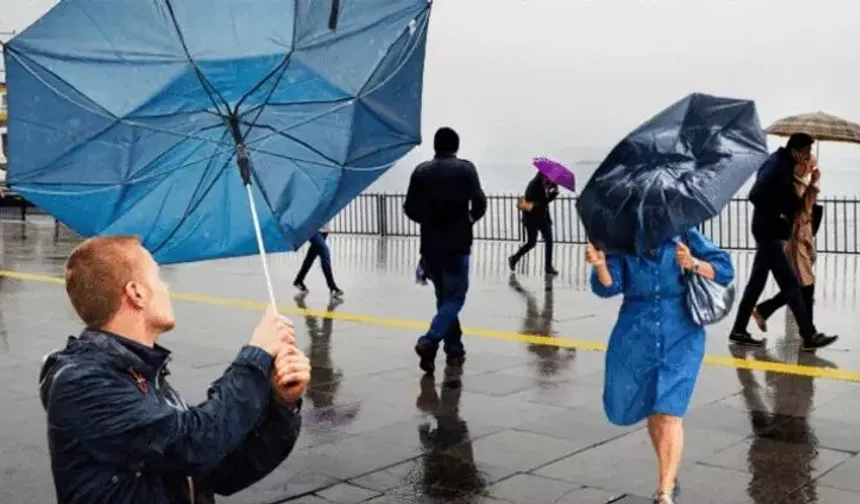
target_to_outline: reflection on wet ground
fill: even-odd
[[[638,503],[653,492],[656,469],[647,434],[642,428],[613,428],[603,417],[601,402],[603,353],[543,344],[543,338],[564,337],[604,342],[618,305],[591,297],[586,290],[584,265],[578,247],[559,247],[556,255],[564,275],[549,283],[537,274],[537,265],[526,262],[516,275],[509,276],[504,260],[517,244],[479,244],[475,248],[473,285],[463,324],[507,333],[526,332],[534,338],[466,338],[470,358],[463,366],[438,369],[435,379],[420,376],[411,347],[419,330],[379,322],[391,317],[428,321],[433,309],[431,289],[412,283],[417,246],[412,240],[332,237],[333,263],[347,296],[342,304],[330,302],[320,273],[311,272],[309,295],[292,298],[291,281],[301,255],[274,256],[272,263],[281,302],[307,311],[295,318],[298,342],[315,366],[304,412],[306,424],[295,452],[279,470],[245,492],[219,500],[228,503],[504,503],[541,504]],[[860,383],[767,371],[770,361],[860,372],[855,335],[857,256],[830,256],[820,262],[819,326],[843,335],[837,347],[814,356],[799,354],[790,323],[773,329],[767,350],[742,352],[726,346],[724,325],[709,330],[708,353],[752,362],[749,367],[704,367],[687,420],[688,436],[682,479],[683,503],[838,504],[860,502],[860,439],[853,425],[860,410]],[[61,287],[53,283],[0,276],[0,481],[0,503],[54,503],[45,438],[45,420],[35,392],[39,358],[79,329]],[[202,297],[195,302],[176,301],[179,327],[162,342],[174,351],[173,382],[191,400],[198,400],[244,341],[260,314],[253,309],[212,304]],[[165,275],[175,290],[248,300],[266,299],[256,260],[252,258],[166,268]],[[47,227],[0,224],[2,269],[57,276],[74,240]],[[734,255],[743,279],[751,263],[747,254]]]

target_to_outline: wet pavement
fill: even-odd
[[[516,243],[480,243],[473,254],[473,285],[462,319],[472,336],[466,338],[468,361],[460,368],[438,366],[436,379],[421,377],[411,346],[433,311],[432,290],[412,282],[418,244],[409,238],[331,237],[335,274],[347,297],[342,304],[331,304],[317,266],[309,276],[310,295],[295,300],[291,282],[302,256],[285,254],[270,259],[280,301],[295,314],[299,345],[311,357],[314,370],[305,405],[303,434],[293,455],[274,473],[245,492],[218,500],[227,503],[382,503],[539,504],[641,503],[655,490],[656,464],[644,429],[612,427],[603,417],[601,403],[603,353],[583,350],[606,342],[618,303],[590,296],[580,247],[557,247],[559,278],[548,285],[538,273],[538,248],[513,278],[504,263]],[[768,349],[735,354],[726,344],[727,323],[709,329],[709,365],[703,369],[686,423],[687,443],[681,477],[682,503],[835,504],[860,502],[860,435],[854,426],[860,410],[860,383],[800,375],[824,373],[806,367],[844,370],[842,378],[860,380],[860,350],[855,336],[860,297],[856,291],[859,256],[821,256],[817,316],[820,328],[843,335],[835,347],[812,355],[798,355],[796,337],[780,312],[772,320]],[[42,275],[57,276],[75,240],[49,225],[0,224],[2,269],[10,272],[0,279],[0,503],[54,503],[45,435],[45,417],[37,398],[37,373],[41,357],[79,329],[61,286]],[[165,268],[165,276],[174,290],[183,293],[175,303],[179,326],[161,342],[174,351],[172,383],[192,402],[202,399],[207,388],[250,335],[266,297],[257,257]],[[741,280],[745,278],[753,259],[746,253],[734,255]],[[778,369],[796,374],[770,372],[771,362],[790,363]],[[557,337],[557,346],[545,344],[541,335]],[[745,359],[743,367],[728,358]]]

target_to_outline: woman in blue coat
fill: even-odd
[[[586,251],[586,260],[592,265],[591,286],[594,293],[605,298],[621,294],[624,298],[616,324],[610,337],[605,365],[604,407],[608,420],[617,425],[628,426],[647,419],[649,433],[657,455],[660,478],[654,503],[672,504],[677,494],[676,482],[683,448],[682,418],[686,413],[704,355],[705,330],[693,321],[687,309],[683,273],[689,270],[727,286],[734,279],[734,269],[729,255],[718,248],[697,230],[690,230],[681,237],[666,242],[657,249],[642,255],[605,254],[589,244]]]

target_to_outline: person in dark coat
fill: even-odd
[[[475,167],[470,161],[456,157],[461,139],[453,129],[445,127],[438,130],[434,138],[435,158],[417,166],[411,177],[404,205],[404,212],[408,218],[420,225],[420,251],[424,274],[433,282],[437,304],[437,312],[426,334],[419,338],[415,350],[420,359],[419,367],[426,373],[435,372],[435,358],[440,343],[444,342],[444,349],[449,364],[461,364],[465,358],[459,314],[464,305],[469,284],[470,255],[473,239],[472,225],[484,216],[488,204]]]
[[[553,266],[553,239],[552,222],[549,211],[549,204],[557,198],[559,191],[557,184],[552,182],[542,174],[538,173],[527,186],[524,197],[526,207],[523,211],[522,221],[526,229],[527,238],[525,244],[513,255],[508,259],[510,270],[514,271],[518,261],[536,246],[538,233],[543,237],[545,245],[545,253],[544,270],[547,275],[557,275],[558,273]]]
[[[786,252],[801,285],[801,293],[808,316],[814,322],[815,285],[816,273],[816,258],[815,237],[824,208],[817,204],[821,171],[813,158],[810,166],[798,165],[795,175],[795,188],[803,200],[795,220],[792,236],[785,244]],[[767,320],[778,310],[786,305],[788,299],[780,292],[771,298],[759,303],[753,312],[752,317],[762,332],[767,332]]]
[[[839,338],[819,333],[806,309],[798,278],[785,251],[785,241],[790,239],[797,215],[804,198],[796,192],[794,183],[796,166],[805,164],[809,161],[814,138],[802,133],[796,133],[789,138],[786,147],[779,149],[768,158],[759,170],[748,197],[754,206],[752,221],[752,233],[757,245],[752,271],[739,305],[735,321],[729,337],[731,343],[749,346],[763,346],[764,340],[754,338],[747,330],[750,319],[767,282],[768,275],[772,272],[798,324],[802,341],[802,350],[811,351],[831,344]]]
[[[85,241],[73,251],[66,265],[66,287],[71,303],[87,328],[78,337],[70,337],[65,348],[47,356],[40,373],[40,397],[47,414],[49,451],[58,504],[212,504],[215,494],[229,495],[246,488],[270,473],[288,457],[299,435],[301,398],[309,379],[308,359],[294,346],[292,323],[269,310],[245,345],[221,377],[210,386],[207,401],[189,407],[167,381],[170,352],[156,343],[160,335],[175,326],[167,285],[161,280],[157,263],[135,237],[100,237]]]

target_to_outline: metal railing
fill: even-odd
[[[405,194],[370,194],[361,194],[330,222],[330,228],[333,233],[344,234],[410,237],[418,235],[418,226],[407,218],[402,211]],[[833,253],[860,254],[860,199],[840,199],[820,199],[824,209],[823,219],[817,238],[817,247],[820,252]],[[734,199],[719,216],[702,224],[701,230],[723,249],[750,250],[756,247],[749,226],[753,207],[746,199]],[[474,226],[475,238],[481,240],[506,241],[524,241],[525,234],[516,205],[519,195],[488,195],[488,209],[485,217]],[[561,197],[550,206],[556,243],[580,244],[585,243],[586,233],[578,217],[575,205],[576,199],[571,197]]]
[[[44,215],[44,212],[39,209],[34,205],[20,196],[5,189],[5,185],[0,184],[0,190],[4,193],[0,197],[0,219],[11,220],[26,220],[28,215]]]
[[[337,215],[329,224],[331,233],[353,235],[404,237],[418,237],[419,227],[404,215],[402,208],[405,198],[404,194],[366,193],[360,195]],[[824,208],[823,219],[817,238],[817,251],[825,253],[860,254],[860,199],[854,198],[820,199]],[[749,226],[753,206],[745,199],[733,199],[719,216],[702,224],[701,230],[722,248],[733,250],[751,250],[756,247]],[[488,208],[485,217],[474,225],[474,236],[479,240],[518,242],[525,241],[525,231],[520,221],[520,213],[516,207],[517,195],[488,195]],[[575,198],[561,197],[550,206],[556,244],[585,244],[586,234],[576,212]],[[42,211],[16,195],[8,195],[0,200],[0,218],[22,220],[31,215],[45,215]]]

